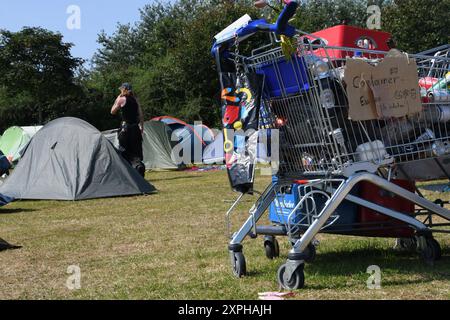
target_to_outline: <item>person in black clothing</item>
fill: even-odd
[[[142,140],[144,118],[142,110],[133,92],[132,87],[129,83],[125,83],[119,88],[121,92],[111,109],[111,114],[115,115],[121,111],[122,121],[118,136],[120,146],[122,150],[122,155],[143,175],[142,169],[136,166],[142,166],[143,157]],[[145,173],[145,168],[143,170]]]

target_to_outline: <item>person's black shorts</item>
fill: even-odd
[[[123,150],[122,155],[131,163],[137,159],[143,162],[142,138],[142,134],[138,124],[123,124],[121,128],[118,133],[118,137],[119,143]]]

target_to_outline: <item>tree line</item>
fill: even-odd
[[[140,10],[141,18],[134,24],[119,24],[113,34],[99,33],[98,40],[100,47],[93,57],[90,68],[86,68],[87,62],[72,56],[70,50],[73,45],[64,42],[61,34],[40,28],[25,28],[18,32],[0,31],[0,132],[12,125],[31,125],[42,124],[62,116],[75,116],[86,120],[101,130],[116,128],[119,120],[109,115],[110,107],[118,93],[118,87],[123,82],[132,82],[147,119],[161,115],[172,115],[189,122],[200,120],[212,127],[220,126],[219,85],[214,59],[209,55],[214,35],[238,18],[247,13],[254,18],[266,17],[273,20],[277,14],[269,8],[258,11],[250,0],[179,0],[170,3],[160,2],[147,5]],[[342,23],[364,27],[368,18],[367,7],[376,3],[381,9],[381,30],[392,33],[400,49],[413,53],[444,44],[449,43],[450,27],[447,16],[450,11],[450,0],[303,0],[298,12],[291,24],[304,31],[311,32]],[[272,6],[281,6],[280,1],[272,1]]]

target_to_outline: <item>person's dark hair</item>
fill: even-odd
[[[123,88],[121,88],[121,96],[124,96],[135,97],[133,91],[128,90]]]

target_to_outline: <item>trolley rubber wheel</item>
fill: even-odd
[[[427,264],[432,266],[436,260],[439,260],[441,256],[441,249],[439,243],[433,238],[428,238],[430,239],[426,239],[426,246],[421,252],[421,256],[422,258]]]
[[[316,257],[316,248],[311,242],[307,247],[304,252],[305,254],[305,262],[306,262],[310,263],[314,261]]]
[[[435,247],[436,257],[435,261],[436,260],[440,260],[442,257],[442,252],[441,247],[439,243],[436,239],[432,238],[431,240],[430,238],[430,244]]]
[[[267,237],[264,242],[265,253],[267,258],[272,260],[273,259],[279,257],[280,252],[279,248],[279,244],[276,238],[274,237],[270,237],[272,238]]]
[[[300,265],[295,271],[290,279],[285,279],[286,264],[282,264],[278,270],[277,277],[278,282],[280,286],[284,289],[291,290],[295,290],[303,288],[305,283],[304,268],[304,264]]]
[[[233,253],[232,254],[232,263],[233,263],[232,267],[234,276],[240,278],[246,275],[246,263],[245,258],[242,252],[235,252]]]

